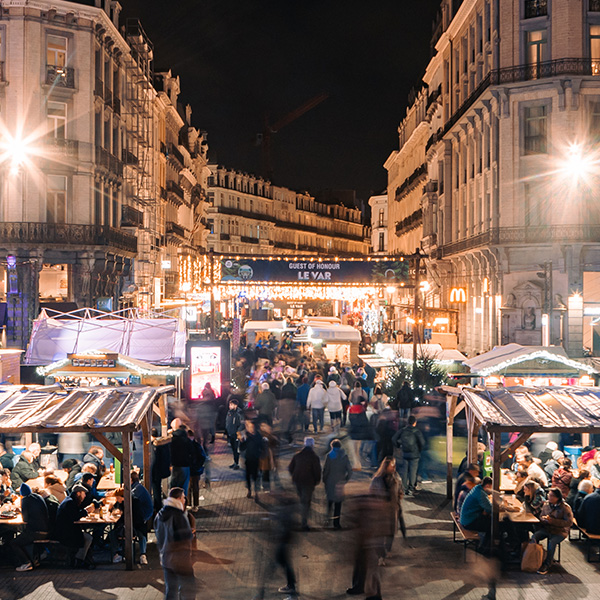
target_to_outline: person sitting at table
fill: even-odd
[[[53,475],[46,475],[44,478],[44,489],[45,489],[58,500],[59,503],[63,501],[66,497],[67,493],[65,486],[59,478]]]
[[[466,479],[467,474],[474,478],[478,478],[480,473],[480,469],[478,464],[474,463],[470,463],[464,471],[458,476],[454,492],[454,504],[453,508],[456,513],[461,514],[457,507],[458,502],[458,498],[461,491],[464,483]]]
[[[576,515],[578,526],[583,529],[589,534],[600,535],[600,487],[594,491],[590,491],[582,500],[578,508]],[[591,483],[583,481],[582,484],[587,483]]]
[[[12,502],[15,492],[12,486],[11,475],[11,471],[8,469],[0,468],[0,505],[7,502]]]
[[[39,494],[44,500],[46,507],[48,511],[49,529],[49,539],[55,539],[55,534],[56,516],[60,503],[57,498],[48,491],[45,487],[44,489],[39,490]]]
[[[590,494],[594,492],[594,488],[593,483],[589,480],[582,480],[578,487],[578,492],[573,503],[572,509],[574,517],[577,519],[578,525],[580,519],[579,515],[580,509],[584,499]]]
[[[465,499],[473,488],[481,482],[481,481],[478,477],[474,477],[471,473],[467,472],[464,475],[463,482],[456,500],[455,508],[455,512],[460,516],[461,509]]]
[[[32,466],[38,471],[42,470],[41,461],[41,446],[38,442],[34,442],[27,447],[27,451],[31,453],[33,457]]]
[[[585,470],[580,470],[578,476],[579,477],[573,477],[569,486],[569,493],[566,499],[566,501],[573,510],[575,515],[574,505],[579,491],[579,485],[582,481],[586,480],[590,480],[590,475],[589,471]]]
[[[543,465],[544,472],[546,475],[548,481],[552,481],[551,480],[554,473],[560,466],[560,461],[564,458],[564,454],[559,450],[557,450],[552,453],[552,457]]]
[[[480,547],[484,553],[489,552],[489,546],[491,530],[491,526],[492,504],[490,498],[492,491],[492,477],[484,477],[481,483],[475,486],[466,497],[462,505],[460,516],[460,524],[467,530],[477,532],[481,534]]]
[[[532,539],[538,542],[544,539],[548,538],[548,552],[545,560],[538,572],[540,574],[547,574],[550,566],[552,562],[557,545],[567,538],[573,522],[573,514],[569,505],[564,502],[560,489],[556,488],[550,488],[548,495],[548,499],[542,509],[540,519],[541,525],[539,529],[533,534]]]
[[[33,541],[38,540],[47,539],[49,534],[49,521],[47,507],[42,497],[38,493],[33,493],[31,489],[27,484],[23,483],[20,488],[21,502],[21,513],[25,524],[24,529],[14,540],[11,545],[11,549],[14,554],[18,572],[33,570]]]
[[[574,474],[571,471],[572,464],[570,459],[566,457],[562,457],[559,461],[559,467],[554,472],[551,479],[551,485],[554,487],[558,487],[563,495],[563,498],[567,498],[570,490],[570,484]]]
[[[72,488],[75,484],[75,478],[81,471],[83,465],[74,459],[66,459],[61,465],[63,470],[68,474],[65,484],[66,489],[68,494],[71,492]]]
[[[14,489],[19,489],[22,483],[24,483],[31,479],[36,479],[39,475],[38,471],[33,464],[34,456],[28,451],[23,451],[16,465],[11,473],[11,481],[12,479]]]
[[[98,484],[106,469],[105,465],[103,461],[104,454],[104,450],[99,446],[91,446],[88,451],[83,458],[83,463],[84,465],[88,463],[93,464],[96,468],[96,476],[95,474],[96,483]]]
[[[0,443],[0,468],[7,469],[10,471],[14,468],[14,458],[15,456],[7,441],[7,445]]]
[[[97,508],[105,496],[105,492],[99,492],[96,488],[96,482],[92,473],[83,473],[79,484],[84,486],[87,491],[86,497],[83,502],[82,507],[83,509],[92,504]]]
[[[548,460],[552,458],[553,452],[559,449],[557,442],[553,441],[549,441],[546,445],[544,449],[538,456],[541,464],[545,465]]]
[[[544,490],[536,481],[528,480],[524,486],[524,495],[523,502],[525,509],[539,519],[541,515],[542,509],[546,500],[546,495]]]
[[[531,454],[526,454],[522,460],[522,464],[527,471],[529,478],[535,479],[541,482],[544,488],[548,486],[548,480],[546,475],[544,471],[535,461]]]
[[[525,493],[524,487],[525,483],[529,480],[527,471],[520,468],[515,474],[515,486],[514,493],[519,501],[523,502]]]
[[[88,514],[88,510],[81,506],[88,492],[87,488],[80,484],[75,484],[70,495],[61,503],[58,509],[56,519],[56,536],[58,541],[74,553],[72,566],[81,567],[93,567],[93,563],[87,555],[93,539],[91,534],[82,530],[82,526],[76,523]]]

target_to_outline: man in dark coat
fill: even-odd
[[[73,488],[71,494],[59,506],[56,517],[56,533],[58,541],[69,549],[76,550],[75,558],[77,566],[83,566],[86,560],[87,554],[92,542],[92,537],[89,533],[82,531],[82,527],[75,522],[87,515],[87,510],[81,507],[88,491],[82,484],[76,484]]]
[[[39,475],[38,470],[33,466],[34,457],[29,451],[23,451],[16,465],[10,474],[14,489],[18,489],[24,483],[31,479],[36,479]]]
[[[229,443],[232,449],[233,457],[233,463],[228,467],[235,470],[239,470],[239,444],[238,433],[243,430],[245,417],[243,412],[235,399],[230,399],[229,404],[229,409],[226,416],[225,427]]]
[[[188,492],[193,449],[192,444],[187,434],[187,427],[176,417],[171,424],[173,431],[171,446],[171,463],[172,469],[170,486],[183,488],[186,496]]]
[[[293,457],[288,468],[299,495],[302,509],[301,513],[302,523],[302,527],[305,531],[309,531],[308,520],[313,493],[315,488],[321,481],[321,467],[319,459],[314,450],[314,438],[310,437],[306,437],[304,441],[304,448]]]
[[[244,454],[246,476],[247,494],[248,499],[252,497],[252,481],[254,481],[255,495],[255,501],[258,501],[258,483],[259,465],[260,459],[263,454],[265,443],[262,435],[256,431],[256,425],[254,421],[246,420],[244,433],[238,433],[240,440],[240,447]]]
[[[21,504],[21,510],[25,527],[23,531],[15,539],[11,548],[14,553],[18,571],[28,571],[33,569],[33,541],[40,539],[46,539],[50,528],[49,523],[48,511],[44,500],[38,493],[33,493],[30,487],[25,483],[21,485],[20,492],[22,497]]]
[[[154,525],[157,546],[159,551],[161,564],[163,568],[165,584],[165,599],[178,598],[182,600],[193,600],[195,596],[193,566],[191,555],[193,534],[189,521],[185,513],[186,504],[185,493],[182,488],[172,488],[164,502],[164,506],[155,518]]]
[[[165,438],[159,437],[158,429],[152,429],[152,447],[153,451],[151,471],[152,494],[155,513],[162,509],[162,482],[170,477],[171,473],[171,456],[170,452],[171,444],[170,438],[166,437]]]
[[[70,493],[72,488],[75,484],[75,477],[81,472],[82,466],[77,460],[73,459],[67,459],[63,461],[62,466],[63,470],[67,472],[68,476],[65,482],[65,486],[68,493]]]
[[[582,501],[577,514],[577,524],[588,533],[598,535],[600,535],[600,488],[594,492],[587,495]]]
[[[416,427],[417,421],[412,414],[408,419],[408,425],[402,429],[398,431],[394,438],[394,443],[401,445],[403,454],[402,474],[405,490],[405,494],[409,495],[416,490],[418,469],[421,453],[425,446],[425,440],[420,430]]]
[[[352,468],[351,463],[342,446],[340,440],[335,439],[330,442],[331,450],[327,455],[323,470],[323,481],[325,485],[326,495],[328,503],[328,520],[333,511],[332,521],[334,529],[341,529],[340,516],[341,518],[341,507],[344,496],[344,485],[350,480],[352,473]]]
[[[408,382],[404,381],[402,386],[396,396],[394,407],[398,409],[400,418],[405,421],[410,415],[410,411],[413,405],[414,395],[412,390]]]
[[[103,461],[104,454],[104,450],[99,446],[91,446],[88,451],[83,458],[83,464],[90,463],[96,466],[96,473],[95,478],[97,485],[100,481],[100,480],[104,474],[106,469],[105,465]]]
[[[0,468],[4,468],[12,470],[14,466],[14,453],[8,451],[4,445],[4,444],[0,443]]]

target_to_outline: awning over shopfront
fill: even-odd
[[[497,374],[512,377],[544,377],[579,377],[581,371],[589,374],[597,371],[594,367],[584,362],[570,359],[562,347],[554,346],[547,347],[527,346],[522,346],[518,344],[510,344],[497,347],[490,351],[470,359],[464,361],[474,374],[484,377]]]
[[[185,326],[179,319],[157,314],[150,318],[141,318],[126,311],[108,313],[91,309],[82,309],[69,313],[49,313],[44,309],[34,322],[31,336],[25,358],[25,365],[47,365],[57,360],[64,359],[71,354],[81,354],[101,348],[109,352],[118,353],[132,358],[157,364],[180,364],[184,362],[186,337]]]

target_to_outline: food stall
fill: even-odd
[[[293,338],[293,343],[302,345],[308,352],[324,356],[330,361],[338,360],[342,363],[355,363],[358,359],[359,346],[361,339],[361,333],[353,327],[336,322],[306,320],[298,328]]]

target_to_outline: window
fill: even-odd
[[[590,51],[591,63],[592,75],[600,75],[600,25],[590,25]]]
[[[378,248],[378,252],[385,252],[385,236],[384,232],[380,232],[379,234],[379,238],[378,243],[379,241]]]
[[[530,66],[535,68],[532,73],[533,78],[537,78],[538,71],[537,71],[542,63],[547,60],[547,41],[546,30],[528,31],[527,34],[527,46],[526,50],[527,54],[527,64]]]
[[[590,135],[590,139],[596,141],[600,141],[600,101],[594,101],[590,103],[589,107],[590,123],[589,129]]]
[[[49,101],[47,104],[48,128],[48,133],[50,137],[63,140],[66,138],[66,129],[67,107],[65,103],[55,102]]]
[[[542,199],[543,195],[540,191],[540,187],[536,184],[526,183],[524,187],[525,199],[524,206],[525,212],[524,219],[525,227],[538,227],[546,224],[547,221]]]
[[[525,107],[524,112],[524,124],[523,122],[524,140],[523,149],[525,155],[542,154],[547,153],[547,116],[548,108],[545,104],[540,106],[535,106]]]
[[[66,206],[67,184],[66,177],[60,176],[49,175],[47,179],[46,208],[46,219],[47,223],[66,223]]]
[[[378,225],[379,227],[383,227],[385,224],[385,213],[384,209],[380,209],[379,212],[379,216]]]
[[[49,35],[47,39],[47,65],[62,67],[65,67],[67,63],[67,38],[61,36]]]

